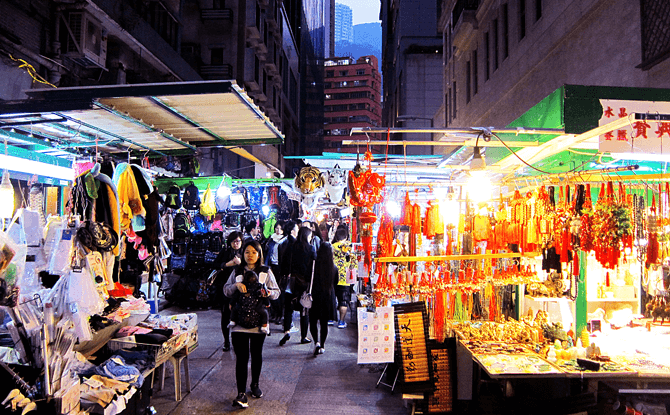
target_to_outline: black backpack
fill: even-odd
[[[257,294],[258,290],[252,293],[248,292],[239,296],[237,301],[234,306],[237,314],[237,318],[236,323],[245,328],[254,328],[260,326],[260,315],[258,311],[258,307],[261,301]]]
[[[177,209],[181,208],[180,189],[178,186],[174,185],[169,188],[169,189],[166,195],[165,202],[165,207],[171,208],[173,209]]]
[[[188,210],[198,210],[200,205],[200,197],[198,188],[193,184],[191,184],[185,188],[182,203],[184,208]]]
[[[178,212],[175,216],[173,223],[173,230],[174,238],[184,238],[189,236],[191,232],[191,225],[190,220],[188,216],[185,212]]]

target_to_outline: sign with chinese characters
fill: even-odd
[[[654,117],[664,119],[663,115],[670,115],[670,102],[635,101],[600,99],[603,110],[603,113],[599,121],[599,126],[605,125],[622,118],[628,118],[627,125],[599,136],[599,152],[624,153],[670,154],[670,122],[660,122],[654,121]],[[637,119],[635,114],[640,114],[642,119]]]
[[[428,413],[443,413],[453,411],[455,380],[454,369],[454,364],[455,338],[448,338],[445,343],[431,344],[430,351],[436,390],[427,395],[428,403]]]
[[[399,380],[403,382],[402,390],[408,393],[421,391],[425,392],[434,390],[434,384],[430,359],[427,346],[428,334],[428,321],[425,303],[421,302],[395,305],[395,324],[397,343],[398,363],[400,367],[400,375]]]
[[[394,327],[394,311],[393,307],[380,307],[376,308],[376,312],[368,312],[365,307],[358,307],[358,364],[375,363],[390,363],[394,361],[395,332]]]

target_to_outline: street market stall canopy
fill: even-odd
[[[10,144],[59,157],[71,157],[82,152],[76,149],[83,147],[110,153],[133,152],[142,154],[149,152],[159,155],[194,153],[198,147],[214,146],[226,148],[254,162],[260,162],[251,154],[238,146],[283,143],[284,136],[234,81],[204,81],[192,82],[39,89],[27,90],[28,100],[0,103],[0,133]]]
[[[414,129],[398,128],[369,128],[355,129],[354,133],[390,133],[393,145],[393,134],[403,132],[424,132],[440,139],[433,143],[436,148],[447,148],[447,157],[406,158],[401,164],[408,172],[421,168],[407,180],[411,182],[425,176],[449,179],[460,176],[468,169],[475,145],[481,148],[486,160],[486,170],[498,176],[504,184],[553,174],[557,179],[573,177],[580,171],[619,168],[635,164],[640,169],[632,169],[616,174],[633,176],[638,179],[646,177],[663,175],[666,170],[665,163],[670,161],[670,89],[567,85],[563,85],[504,128],[487,127]],[[304,158],[308,164],[328,166],[322,159],[353,158],[339,153],[325,153],[315,158]],[[368,141],[356,134],[346,145],[364,146]],[[384,154],[374,157],[379,169],[386,163]],[[414,142],[408,141],[400,144],[430,146],[430,141]],[[386,140],[369,141],[374,146],[386,145]],[[596,181],[603,177],[591,175],[588,179]]]

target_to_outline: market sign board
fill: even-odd
[[[621,153],[670,154],[670,122],[657,122],[652,119],[664,119],[666,115],[670,114],[670,102],[599,99],[602,106],[602,115],[599,121],[599,126],[605,125],[622,118],[627,118],[629,121],[628,125],[606,133],[599,136],[599,152]],[[636,118],[636,114],[641,115]]]

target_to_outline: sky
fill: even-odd
[[[341,3],[347,5],[352,9],[353,19],[353,25],[365,23],[379,22],[380,0],[336,0],[336,3]]]

